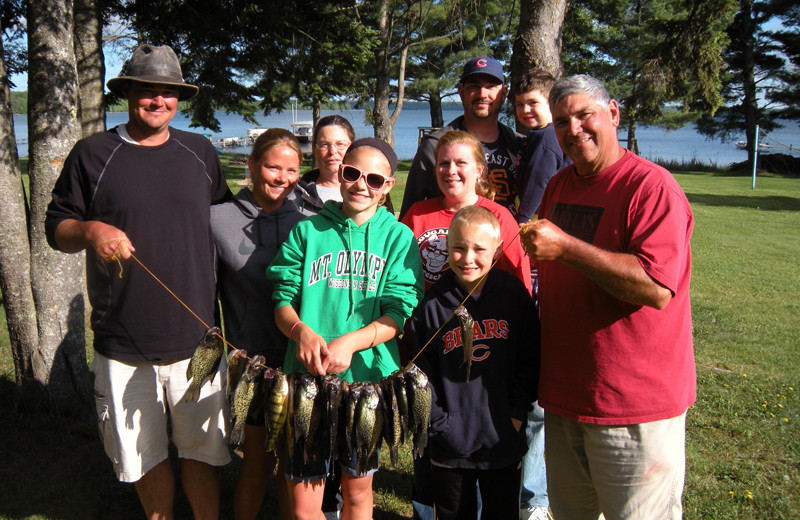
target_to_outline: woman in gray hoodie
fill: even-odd
[[[298,140],[287,130],[274,128],[261,134],[255,141],[248,163],[253,188],[243,187],[231,201],[211,207],[211,225],[217,256],[217,281],[222,309],[226,339],[237,348],[245,350],[249,356],[264,355],[268,366],[276,368],[282,365],[288,339],[278,330],[274,320],[274,303],[271,298],[273,289],[265,275],[266,269],[295,224],[306,217],[287,198],[298,182],[302,153]],[[236,519],[256,518],[276,461],[275,454],[265,451],[265,423],[262,419],[246,425],[243,451],[243,463],[233,496]]]

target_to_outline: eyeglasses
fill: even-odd
[[[366,184],[369,189],[378,190],[382,188],[389,178],[377,173],[366,173],[354,166],[350,165],[340,164],[340,173],[343,180],[350,183],[357,182],[363,175],[365,178]]]
[[[350,143],[341,141],[333,143],[325,142],[321,142],[316,144],[317,148],[322,151],[331,151],[335,150],[341,152],[345,151],[350,145]]]

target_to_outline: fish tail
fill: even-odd
[[[200,393],[200,385],[195,385],[194,381],[188,388],[182,399],[184,403],[197,403],[199,399]]]
[[[229,441],[231,445],[241,445],[244,441],[245,433],[244,422],[236,421],[231,431]]]

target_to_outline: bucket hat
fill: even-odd
[[[462,84],[468,77],[479,74],[486,75],[496,79],[500,84],[504,83],[503,65],[498,61],[491,57],[477,57],[469,60],[464,66],[460,81]]]
[[[170,85],[178,88],[178,100],[185,100],[195,96],[200,89],[196,86],[188,84],[183,80],[179,61],[171,46],[154,46],[144,43],[135,49],[129,61],[124,65],[119,77],[113,78],[107,82],[108,89],[115,94],[122,97],[122,87],[129,81],[133,81],[163,85]]]

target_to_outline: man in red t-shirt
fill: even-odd
[[[689,288],[691,265],[690,242],[694,219],[686,197],[670,173],[622,148],[616,136],[621,110],[600,81],[588,76],[573,76],[557,81],[549,98],[559,145],[574,163],[553,177],[546,188],[537,223],[526,226],[523,243],[529,255],[538,262],[542,333],[542,354],[539,402],[546,412],[545,443],[550,504],[556,518],[596,519],[601,512],[608,518],[641,519],[680,518],[685,467],[685,416],[697,393],[692,339]]]

